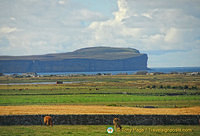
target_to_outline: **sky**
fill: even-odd
[[[142,53],[146,53],[148,56],[148,67],[187,67],[200,66],[200,0],[116,0],[0,0],[0,56],[7,55],[17,56],[28,55],[37,55],[53,53],[59,53],[70,52],[81,48],[101,46],[116,47],[133,48],[137,49]]]

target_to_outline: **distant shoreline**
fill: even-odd
[[[139,71],[146,71],[150,73],[155,72],[160,72],[167,73],[176,72],[180,73],[187,72],[200,72],[200,67],[153,67],[151,68],[150,66],[150,68],[146,70],[142,70],[128,71],[104,71],[88,72],[45,72],[41,73],[39,72],[36,74],[41,75],[66,75],[81,74],[92,75],[100,73],[103,74],[109,74],[116,75],[122,73],[133,74]],[[16,74],[20,75],[24,73],[4,73],[2,74],[9,75]]]

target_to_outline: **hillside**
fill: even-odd
[[[147,59],[148,59],[146,54],[141,54],[138,50],[130,48],[121,48],[101,47],[94,47],[90,48],[85,48],[77,50],[73,52],[62,53],[52,54],[41,55],[23,56],[0,56],[0,72],[6,73],[13,72],[58,72],[87,71],[113,71],[118,70],[116,71],[148,69],[147,68]]]

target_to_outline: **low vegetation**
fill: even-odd
[[[58,104],[72,104],[97,105],[118,106],[136,106],[140,107],[144,106],[148,106],[148,103],[156,107],[172,107],[176,105],[177,106],[182,107],[197,106],[199,101],[200,101],[200,97],[195,95],[193,96],[186,96],[188,95],[182,96],[148,96],[136,95],[116,94],[77,94],[75,95],[14,95],[0,96],[1,102],[0,100],[0,105],[31,105]],[[168,103],[167,104],[167,105],[163,103],[164,102]]]
[[[23,135],[33,135],[42,136],[46,135],[51,136],[65,136],[63,135],[72,136],[76,135],[87,136],[99,136],[114,135],[125,136],[130,135],[139,136],[143,135],[148,136],[188,136],[198,136],[200,135],[200,131],[199,126],[178,125],[168,126],[123,126],[122,131],[118,131],[118,132],[114,131],[112,135],[107,133],[107,128],[110,127],[114,127],[111,125],[83,125],[56,125],[52,127],[42,126],[0,126],[0,135],[4,136]]]
[[[200,76],[193,76],[173,74],[165,74],[163,75],[118,75],[110,76],[112,75],[100,76],[68,76],[60,77],[56,76],[44,77],[29,77],[17,78],[5,76],[0,77],[0,82],[2,83],[21,82],[19,83],[28,82],[28,83],[35,82],[53,82],[60,81],[71,82],[73,83],[57,84],[33,84],[11,85],[7,84],[3,85],[0,85],[0,105],[23,105],[66,104],[98,105],[117,106],[126,106],[143,107],[147,106],[162,107],[184,107],[199,106],[200,98]]]

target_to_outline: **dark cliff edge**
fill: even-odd
[[[23,56],[0,56],[0,73],[13,73],[36,72],[82,72],[103,71],[125,71],[140,70],[144,70],[148,69],[147,66],[147,61],[148,59],[147,54],[141,54],[138,50],[130,48],[121,48],[101,47],[95,47],[91,48],[86,48],[67,53],[49,54],[45,55]]]

